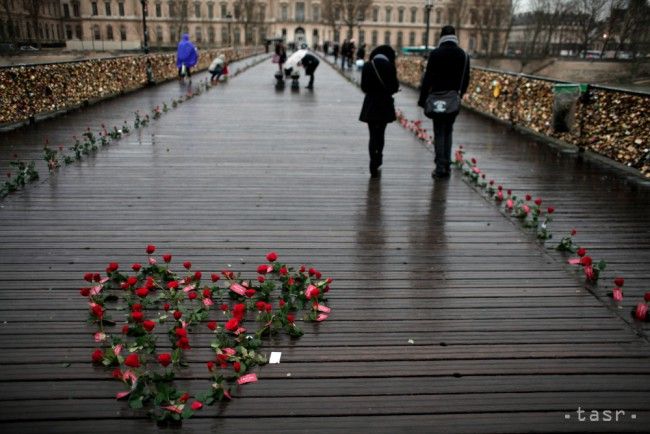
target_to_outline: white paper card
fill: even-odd
[[[281,356],[281,352],[271,352],[269,360],[270,365],[271,364],[279,364],[280,362]]]

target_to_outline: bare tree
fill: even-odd
[[[617,24],[618,30],[617,32],[619,41],[616,47],[616,54],[627,48],[635,59],[638,53],[647,54],[649,48],[650,34],[650,7],[646,0],[630,0],[621,18],[621,22]]]
[[[28,21],[31,22],[34,37],[33,40],[30,37],[30,43],[34,41],[39,48],[40,48],[42,37],[42,28],[40,28],[40,7],[42,2],[38,0],[24,0],[24,7],[28,14]]]
[[[174,35],[179,39],[184,32],[187,28],[188,20],[188,0],[171,0],[169,3],[170,10],[170,14],[171,22],[170,27],[172,30]]]
[[[477,33],[482,45],[479,50],[486,58],[488,63],[493,56],[501,54],[501,47],[500,40],[504,31],[504,23],[509,22],[510,5],[508,0],[494,0],[487,6],[481,9],[469,9],[470,21]]]
[[[258,23],[258,14],[256,14],[256,10],[258,10],[258,4],[257,0],[234,0],[235,19],[243,26],[245,42],[247,44],[253,43],[254,30]]]
[[[5,30],[6,34],[3,34],[4,38],[3,39],[10,43],[14,43],[16,40],[15,27],[13,21],[13,14],[14,12],[10,6],[10,0],[1,0],[0,5],[5,12],[7,19],[6,24],[7,28]]]
[[[507,27],[505,28],[503,45],[502,48],[502,52],[506,52],[507,47],[516,14],[521,4],[521,0],[511,0],[509,6],[507,10],[507,16],[503,18],[507,19]]]
[[[340,30],[340,19],[341,11],[338,5],[338,0],[323,0],[321,3],[321,13],[322,19],[327,25],[331,27],[335,36]]]
[[[577,22],[580,28],[582,50],[587,51],[595,36],[595,33],[598,27],[598,22],[604,11],[608,0],[576,0],[575,3],[576,16]]]
[[[359,25],[365,18],[367,11],[373,5],[373,0],[323,0],[322,5],[322,12],[324,21],[330,25],[336,33],[343,24],[348,30],[347,35],[348,39],[352,36],[354,27]]]

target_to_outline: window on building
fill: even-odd
[[[209,26],[211,27],[208,27],[208,41],[210,44],[214,44],[215,42],[215,30],[213,26]]]
[[[373,30],[371,34],[371,45],[373,46],[377,46],[378,44],[378,32],[375,30]]]
[[[91,9],[93,17],[98,15],[98,7],[97,2],[91,2]]]
[[[372,18],[373,22],[378,22],[379,14],[379,8],[374,8],[372,14]]]
[[[241,16],[241,3],[238,2],[234,4],[234,15],[235,19],[239,19]]]
[[[427,40],[427,36],[426,32],[423,32],[422,35],[422,45],[429,45]]]
[[[358,38],[359,40],[359,46],[360,46],[365,43],[365,31],[363,30],[359,30]]]
[[[106,34],[107,40],[113,40],[113,28],[111,25],[107,25],[106,30]]]
[[[416,23],[417,19],[417,8],[413,7],[412,9],[411,7],[411,17],[410,22],[412,23]]]
[[[78,2],[76,2],[72,4],[73,10],[73,14],[75,17],[79,17],[80,15],[80,7]]]
[[[213,19],[214,17],[214,4],[210,3],[208,5],[208,17],[209,19]]]
[[[77,40],[78,39],[83,39],[83,33],[82,26],[80,25],[76,25],[75,30]]]
[[[399,23],[403,23],[404,21],[404,10],[403,8],[399,8],[398,11],[398,21]]]
[[[260,21],[264,22],[266,18],[266,5],[264,4],[260,4],[259,7],[259,17]]]
[[[335,21],[340,21],[341,19],[341,11],[340,7],[336,7],[335,12]]]
[[[221,12],[220,14],[222,18],[226,18],[227,14],[227,4],[225,3],[221,3]]]
[[[320,21],[320,8],[318,5],[314,5],[312,8],[312,15],[313,21],[318,22]]]
[[[70,9],[68,4],[66,3],[64,4],[63,5],[63,13],[65,18],[69,18],[70,16]]]
[[[202,42],[202,28],[199,26],[198,25],[195,29],[195,41],[198,43]]]
[[[436,24],[441,24],[442,18],[442,11],[441,9],[437,9],[435,12],[435,20]]]
[[[66,39],[69,40],[73,39],[73,33],[72,26],[70,25],[66,25],[65,28],[66,35]]]
[[[385,10],[385,22],[389,23],[391,20],[392,8],[390,7],[386,7]]]
[[[385,31],[384,36],[384,44],[389,45],[391,44],[391,32],[389,31]]]
[[[198,2],[197,1],[194,5],[194,14],[197,18],[201,17],[201,4]]]
[[[284,4],[282,5],[281,6],[281,20],[283,21],[287,21],[288,19],[288,5]]]
[[[160,3],[156,3],[155,8],[156,17],[162,17],[162,4]]]
[[[93,28],[93,36],[95,40],[100,40],[101,38],[101,33],[99,25],[94,25]]]
[[[241,43],[241,33],[239,27],[236,27],[234,30],[234,38],[233,38],[235,46],[236,45],[240,45]]]
[[[471,11],[470,9],[470,24],[472,25],[476,25],[477,23],[477,11],[476,9],[472,9]]]
[[[228,44],[228,29],[225,25],[221,27],[221,41],[222,45],[224,45]]]
[[[305,21],[305,6],[304,2],[296,2],[295,7],[295,17],[296,21],[301,22]]]
[[[399,48],[403,47],[403,33],[402,31],[398,31],[397,36],[397,47]]]
[[[111,16],[111,3],[108,1],[106,1],[105,4],[105,12],[106,16]]]
[[[411,31],[409,34],[409,46],[415,46],[415,42],[416,36],[415,32]]]
[[[448,13],[448,19],[449,23],[454,23],[455,21],[455,17],[456,13],[454,9],[453,8],[449,8]]]
[[[164,41],[164,37],[163,28],[161,25],[157,25],[156,28],[156,40],[158,43],[162,43]]]
[[[127,39],[127,30],[125,26],[123,25],[121,26],[120,27],[120,37],[121,41],[126,41]]]
[[[188,17],[188,6],[187,2],[182,2],[181,5],[181,16],[184,17]]]
[[[119,2],[118,5],[118,12],[119,16],[125,16],[125,9],[124,2]]]

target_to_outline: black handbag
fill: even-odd
[[[449,114],[457,113],[460,109],[461,98],[460,95],[460,88],[462,88],[463,79],[467,63],[467,54],[465,54],[465,61],[462,72],[460,86],[459,90],[449,90],[437,92],[432,92],[427,98],[425,102],[424,113],[427,118],[432,118],[436,115]]]

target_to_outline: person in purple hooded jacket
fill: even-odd
[[[183,78],[182,70],[185,65],[185,70],[187,77],[191,78],[190,68],[196,65],[198,61],[198,52],[195,46],[190,42],[189,38],[189,34],[183,34],[182,39],[178,45],[177,54],[177,65],[179,72],[179,79]]]

